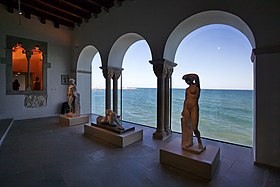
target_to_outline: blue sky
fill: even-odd
[[[175,61],[178,65],[174,69],[172,80],[173,88],[184,88],[188,85],[182,80],[182,76],[187,73],[193,72],[199,74],[202,89],[240,89],[253,90],[253,65],[250,59],[252,48],[248,40],[241,32],[234,28],[226,25],[215,24],[202,27],[194,31],[184,38],[180,44],[176,52]],[[135,43],[129,48],[125,55],[123,63],[123,87],[156,87],[156,78],[152,70],[152,66],[149,62],[151,59],[151,53],[148,44],[143,40]],[[105,82],[99,67],[101,65],[100,56],[97,54],[93,60],[93,83],[92,87],[104,88]]]

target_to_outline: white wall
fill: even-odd
[[[35,17],[28,19],[23,16],[21,18],[21,25],[19,25],[18,14],[12,14],[7,12],[4,6],[0,5],[0,56],[1,58],[5,57],[6,35],[10,35],[35,40],[43,41],[48,43],[48,56],[47,62],[51,64],[51,68],[48,68],[47,73],[48,78],[47,82],[48,90],[47,106],[39,108],[24,108],[24,95],[6,95],[6,81],[5,64],[0,64],[0,115],[0,119],[7,118],[21,119],[42,117],[49,116],[53,116],[59,114],[60,112],[61,103],[67,101],[66,91],[67,93],[67,85],[61,85],[60,80],[62,74],[70,74],[72,58],[72,36],[73,32],[67,28],[60,27],[60,29],[55,29],[50,21],[45,24],[46,25],[40,23],[39,19]]]
[[[80,109],[81,114],[90,114],[91,112],[91,73],[89,72],[77,72],[77,89],[80,94]]]
[[[280,119],[279,121],[280,108],[280,53],[273,53],[271,54],[266,54],[258,55],[257,58],[256,70],[257,76],[257,87],[256,92],[257,96],[256,105],[256,120],[257,120],[255,132],[257,137],[256,147],[255,148],[257,152],[256,157],[256,161],[259,163],[265,163],[271,165],[280,167]]]

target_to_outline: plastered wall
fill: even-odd
[[[71,31],[67,28],[60,27],[60,29],[55,29],[50,21],[45,24],[41,24],[38,18],[33,16],[31,19],[21,18],[21,24],[19,24],[19,18],[17,14],[12,14],[7,12],[4,6],[0,5],[0,56],[1,60],[0,69],[0,119],[6,118],[23,119],[42,117],[50,116],[54,116],[60,113],[60,107],[62,102],[67,101],[66,91],[67,93],[67,85],[61,85],[61,75],[68,75],[71,73],[72,53],[72,39],[73,31]],[[48,81],[47,79],[48,91],[47,106],[39,108],[24,108],[24,95],[6,95],[6,83],[5,58],[6,54],[5,50],[6,44],[6,35],[10,35],[34,40],[43,41],[48,43],[48,49],[47,62],[52,64],[50,69],[49,67],[47,71]]]

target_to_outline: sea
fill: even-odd
[[[201,92],[199,102],[199,128],[202,137],[252,147],[253,121],[253,90],[228,90],[206,89],[202,89]],[[156,109],[157,97],[156,99],[157,92],[157,88],[126,88],[119,92],[118,96],[119,96],[119,106],[118,113],[122,116],[122,120],[148,126],[152,127],[156,127],[156,120],[157,113]],[[171,120],[171,129],[175,132],[181,133],[181,114],[183,107],[185,93],[185,89],[172,89]],[[92,89],[92,113],[100,115],[104,115],[105,103],[105,89]]]

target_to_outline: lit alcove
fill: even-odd
[[[34,90],[42,90],[42,81],[43,75],[42,68],[43,54],[38,45],[35,45],[33,49],[31,50],[30,65],[30,75],[31,89]]]
[[[234,143],[243,145],[252,146],[253,116],[253,65],[250,58],[251,56],[252,47],[246,36],[238,30],[230,26],[222,24],[211,24],[198,28],[189,34],[182,40],[176,52],[175,61],[178,65],[173,74],[172,127],[172,131],[181,132],[180,120],[187,84],[182,80],[182,76],[187,73],[196,73],[200,76],[201,93],[199,101],[200,113],[199,128],[203,137]]]
[[[47,61],[47,43],[45,42],[39,41],[7,35],[6,38],[6,75],[6,93],[9,95],[39,95],[46,99],[47,91],[47,68],[50,68],[50,64]]]
[[[26,56],[26,51],[20,42],[17,42],[13,48],[12,49],[12,89],[13,91],[20,90],[26,90],[28,85],[27,83],[28,79],[28,60]]]

